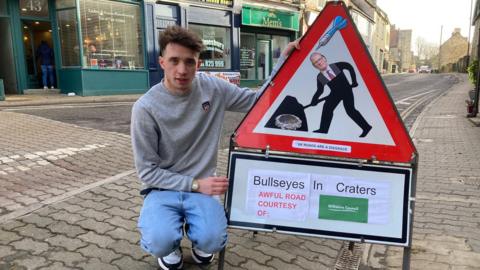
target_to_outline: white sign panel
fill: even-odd
[[[253,169],[248,172],[247,203],[246,208],[248,213],[260,216],[268,215],[280,219],[299,221],[304,221],[308,214],[308,194],[310,183],[310,175],[304,173],[282,172],[267,170],[259,170]]]
[[[309,138],[321,138],[340,141],[370,143],[384,145],[395,145],[391,135],[386,126],[355,62],[347,47],[342,35],[336,33],[325,46],[318,50],[314,47],[308,57],[304,59],[301,65],[256,127],[253,132],[260,133]],[[319,71],[312,63],[312,53],[320,53],[325,56],[328,64],[337,65],[339,74],[343,74],[348,81],[348,85],[353,84],[357,85],[349,90],[352,96],[338,93],[347,89],[333,89],[326,85],[323,94],[318,98],[325,98],[325,101],[313,106],[308,107],[317,89]],[[294,97],[304,108],[308,128],[308,132],[298,130],[284,129],[268,127],[268,122],[288,96]],[[351,102],[344,101],[335,107],[330,118],[329,128],[323,132],[316,132],[321,126],[322,114],[326,113],[324,107],[331,103],[330,99],[340,98],[341,94]],[[357,118],[363,118],[372,128],[366,136],[358,137],[362,132],[361,125],[362,121]],[[355,74],[355,82],[351,77]]]
[[[408,245],[408,215],[411,173],[411,168],[389,166],[359,165],[354,163],[340,162],[271,155],[266,159],[263,155],[250,153],[231,152],[229,170],[230,186],[226,201],[230,227],[258,230],[271,230],[352,240],[363,240],[367,242],[386,243],[397,245]]]

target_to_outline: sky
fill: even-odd
[[[377,4],[381,9],[387,13],[391,25],[395,24],[396,28],[405,29],[412,29],[412,50],[415,50],[415,41],[419,35],[429,42],[438,46],[440,39],[441,26],[443,25],[442,43],[446,41],[451,35],[455,27],[461,28],[461,35],[468,38],[469,33],[471,4],[472,0],[458,0],[453,1],[441,0],[377,0]],[[470,41],[473,37],[473,27],[470,36]],[[476,0],[472,1],[474,6]]]

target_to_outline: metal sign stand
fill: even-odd
[[[225,257],[226,247],[225,247],[220,251],[219,255],[218,266],[218,270],[222,270],[224,269],[224,265]]]
[[[396,154],[402,157],[395,159],[377,158],[373,156],[370,158],[368,153],[366,158],[360,157],[363,158],[358,164],[362,165],[365,159],[369,159],[368,164],[374,164],[390,166],[394,167],[393,163],[398,162],[405,166],[405,163],[410,163],[408,167],[411,172],[410,192],[408,197],[403,200],[408,200],[409,208],[403,208],[402,213],[404,216],[406,211],[407,218],[409,218],[409,222],[402,224],[402,229],[407,230],[408,246],[403,247],[403,256],[402,269],[406,270],[410,269],[413,222],[416,188],[416,182],[418,166],[418,156],[412,141],[408,134],[403,126],[405,133],[395,131],[394,136],[404,144],[412,148],[413,155],[410,158],[410,153],[398,147],[390,152],[388,153],[392,155]],[[251,113],[249,112],[232,136],[230,142],[230,151],[244,149],[256,149],[265,154],[265,158],[268,159],[270,154],[270,146],[275,152],[279,151],[286,152],[296,152],[291,150],[291,142],[286,143],[289,147],[282,148],[278,146],[279,142],[277,141],[278,137],[268,136],[264,136],[259,139],[253,135],[253,131],[242,125]],[[218,264],[218,269],[223,270],[224,268],[226,248],[225,246],[219,253]],[[244,144],[237,144],[233,142],[237,136],[237,131],[240,135],[247,134],[252,137],[246,138],[242,137]],[[381,99],[380,96],[376,96],[379,97],[377,101],[394,107],[392,99]],[[327,42],[334,32],[319,38],[319,47],[326,44],[322,42],[323,38]],[[364,150],[368,152],[377,151],[372,153],[384,154],[385,149],[375,149],[366,148]],[[354,32],[351,36],[356,36],[360,42],[360,46],[366,51],[367,49],[365,45],[361,40],[358,32]],[[344,6],[346,9],[345,5],[342,1],[334,0],[332,4],[327,6]],[[374,66],[372,58],[365,59],[361,57],[361,54],[355,54],[361,59]],[[280,72],[280,69],[279,72],[270,78],[270,86],[273,87],[274,80]],[[350,251],[354,249],[355,245],[355,241],[350,241],[348,247]],[[231,216],[227,204],[225,204],[225,209],[227,217]],[[247,142],[258,141],[263,141],[257,145],[245,143]],[[272,105],[262,103],[260,104],[256,103],[254,107]],[[351,21],[353,20],[347,13],[343,16]],[[346,156],[351,160],[359,159],[359,157]],[[401,119],[396,110],[392,113],[396,113],[399,119]],[[407,153],[402,156],[396,152]],[[384,163],[378,162],[378,159],[386,161]],[[385,85],[381,82],[385,91],[387,91]],[[230,155],[229,154],[228,163],[230,167]],[[268,142],[270,145],[265,145],[263,142]],[[341,158],[334,161],[344,161]],[[358,241],[360,242],[364,242],[363,238]],[[276,232],[275,228],[270,232]],[[393,130],[399,130],[401,129],[395,128]],[[409,141],[406,143],[407,137]],[[379,73],[377,78],[380,78]],[[235,147],[235,145],[239,146],[241,147]],[[406,239],[403,237],[402,241]],[[339,14],[343,14],[341,11]],[[477,87],[477,93],[479,88]],[[406,242],[401,243],[406,244]],[[384,244],[389,245],[389,243]]]
[[[416,199],[416,184],[417,180],[418,162],[418,157],[416,154],[412,159],[412,181],[411,185],[410,206],[409,213],[410,217],[409,230],[409,245],[408,247],[404,247],[403,254],[402,270],[408,270],[410,269],[412,242],[413,229],[414,215],[414,211]]]
[[[410,217],[408,227],[408,241],[409,245],[403,248],[403,253],[402,270],[409,270],[410,268],[412,244],[413,224],[416,190],[416,185],[418,166],[418,156],[414,154],[411,165],[412,170],[411,191],[409,199],[410,206],[408,210],[408,214]],[[218,265],[218,270],[223,270],[225,262],[226,246],[219,252]],[[348,245],[348,249],[352,251],[354,250],[355,242],[349,241]],[[263,152],[268,160],[270,153],[268,145]],[[233,147],[233,138],[236,134],[233,134],[230,143],[230,151],[235,150],[239,150]],[[226,214],[228,216],[229,209],[225,208]],[[360,242],[363,243],[366,241],[362,238]],[[252,231],[254,237],[257,231]],[[276,232],[275,228],[272,233]],[[230,160],[230,154],[229,157]]]

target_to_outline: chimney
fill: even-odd
[[[461,35],[461,28],[454,28],[454,31],[452,32],[452,36],[457,35]]]

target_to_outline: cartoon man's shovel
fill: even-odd
[[[311,103],[305,106],[303,106],[303,109],[310,108],[308,107],[319,105],[317,104],[324,101],[329,97],[327,96],[319,99],[318,100],[315,104]]]

